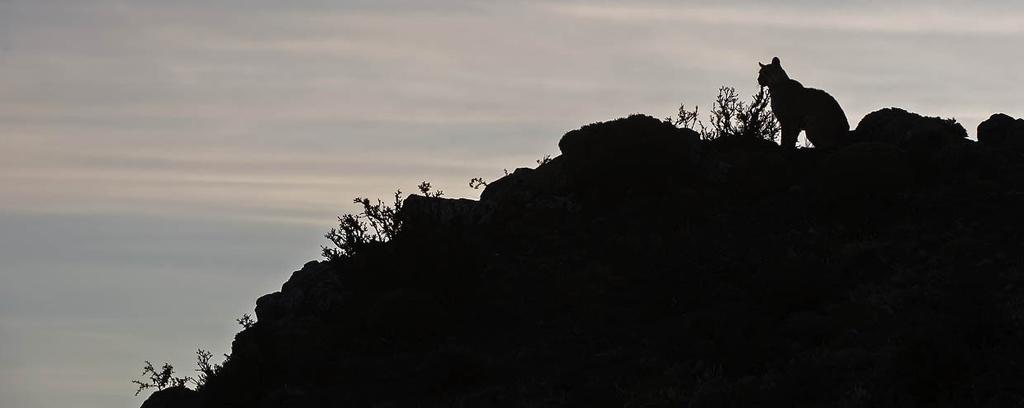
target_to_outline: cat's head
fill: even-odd
[[[780,61],[778,57],[774,57],[770,64],[759,63],[760,68],[758,78],[759,85],[770,87],[789,79],[788,76],[781,66]]]

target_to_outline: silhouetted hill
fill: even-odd
[[[851,135],[854,144],[829,151],[814,149],[783,151],[770,142],[732,138],[701,142],[697,133],[640,114],[567,132],[558,144],[563,154],[533,169],[521,168],[487,186],[479,201],[410,196],[403,205],[403,231],[391,241],[333,261],[307,263],[277,291],[256,302],[257,323],[236,335],[228,363],[197,393],[178,390],[155,392],[144,407],[539,407],[544,406],[713,407],[792,406],[859,407],[966,406],[1024,406],[1024,167],[1024,121],[997,115],[979,126],[979,142],[970,141],[960,124],[892,108],[869,114]]]

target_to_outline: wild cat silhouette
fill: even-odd
[[[781,66],[779,58],[775,56],[769,65],[760,63],[758,83],[769,88],[772,109],[782,128],[781,145],[785,148],[794,148],[800,131],[805,131],[807,139],[817,148],[830,148],[838,145],[848,136],[850,127],[846,116],[838,102],[827,92],[817,89],[804,87],[801,83],[790,78]]]

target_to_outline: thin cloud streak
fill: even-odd
[[[651,22],[697,23],[709,25],[726,25],[796,30],[841,31],[904,34],[988,35],[1024,35],[1024,25],[1019,24],[1024,18],[1024,13],[1016,12],[994,14],[990,12],[978,13],[972,3],[938,9],[922,9],[921,3],[910,6],[877,4],[871,9],[854,9],[847,6],[796,8],[785,5],[759,3],[732,6],[708,5],[653,4],[605,5],[571,3],[543,5],[539,8],[552,13],[577,18],[598,20],[626,24],[645,24]]]

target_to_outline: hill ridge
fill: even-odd
[[[891,108],[868,114],[851,134],[851,143],[835,149],[785,149],[759,138],[726,137],[703,141],[698,133],[642,114],[591,124],[566,133],[558,142],[562,154],[533,168],[521,168],[487,185],[478,201],[410,195],[396,215],[402,230],[388,242],[370,242],[337,259],[308,262],[277,291],[256,301],[257,322],[235,336],[230,359],[195,392],[176,388],[155,392],[142,407],[454,406],[706,406],[1024,406],[1024,330],[1024,239],[1024,124],[1000,113],[979,125],[977,143],[956,122]]]

